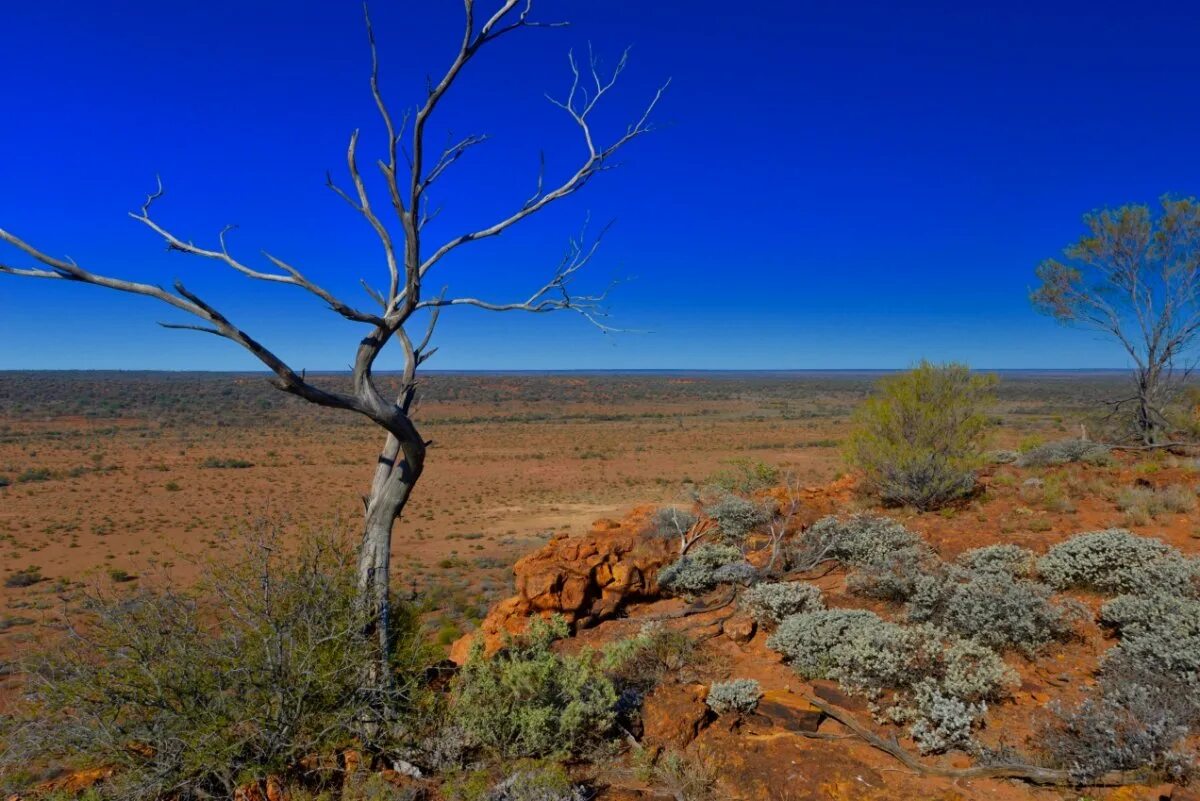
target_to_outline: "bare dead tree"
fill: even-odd
[[[351,134],[346,155],[349,190],[327,177],[328,187],[364,219],[379,240],[386,269],[381,290],[361,281],[375,306],[364,309],[334,294],[296,267],[268,253],[262,254],[270,267],[254,268],[232,253],[226,240],[231,226],[217,234],[215,247],[200,246],[162,226],[151,214],[164,193],[161,182],[131,217],[165,240],[168,250],[223,265],[251,279],[296,287],[317,297],[339,316],[367,328],[353,359],[351,391],[340,391],[317,386],[209,302],[176,281],[172,291],[161,286],[122,279],[52,255],[2,228],[0,238],[33,260],[36,266],[20,267],[0,262],[0,272],[26,277],[83,283],[152,298],[199,321],[160,323],[167,328],[200,331],[228,339],[248,351],[271,371],[275,387],[314,404],[361,414],[386,431],[386,436],[365,503],[365,520],[357,573],[361,596],[374,610],[374,626],[384,659],[389,652],[389,564],[393,529],[422,473],[429,444],[412,417],[419,368],[434,352],[432,341],[441,310],[455,306],[533,313],[572,311],[606,332],[602,295],[576,294],[571,283],[593,258],[600,240],[575,239],[548,279],[522,300],[507,301],[424,293],[425,284],[445,257],[465,245],[494,237],[582,189],[594,176],[614,166],[613,156],[632,141],[653,130],[650,118],[668,85],[661,86],[635,120],[605,144],[591,126],[595,110],[613,88],[627,64],[627,51],[611,71],[604,74],[592,53],[585,64],[568,54],[571,81],[565,99],[548,98],[578,127],[584,151],[577,167],[558,183],[549,182],[541,169],[533,193],[499,221],[427,246],[422,231],[436,212],[430,212],[429,193],[434,184],[471,149],[487,140],[485,135],[470,135],[439,151],[427,143],[430,120],[462,74],[483,50],[509,34],[535,27],[554,27],[565,23],[532,20],[533,0],[497,0],[499,7],[485,18],[477,14],[476,0],[466,0],[462,40],[447,71],[430,85],[420,106],[397,119],[380,89],[378,56],[369,14],[365,19],[371,57],[369,85],[387,140],[385,156],[376,163],[388,196],[384,204],[376,205],[360,170],[357,129]],[[384,397],[372,373],[383,349],[395,340],[403,352],[404,366],[397,397]]]
[[[1132,412],[1132,431],[1145,446],[1159,446],[1173,427],[1166,410],[1195,365],[1187,361],[1200,327],[1200,206],[1194,198],[1177,199],[1165,195],[1160,201],[1161,211],[1154,216],[1146,205],[1130,205],[1085,215],[1086,235],[1065,250],[1066,261],[1047,260],[1036,269],[1041,285],[1031,294],[1034,307],[1064,323],[1096,331],[1116,339],[1134,363],[1134,386],[1131,395],[1109,401],[1114,416]]]

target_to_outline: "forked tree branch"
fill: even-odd
[[[165,328],[214,334],[240,345],[274,373],[276,386],[315,403],[352,410],[370,417],[402,440],[421,442],[407,415],[414,395],[417,368],[437,350],[431,344],[441,308],[468,306],[493,311],[575,311],[604,331],[615,330],[601,322],[606,293],[574,293],[570,287],[578,272],[593,259],[604,233],[585,246],[583,235],[573,241],[551,277],[523,301],[499,302],[469,296],[421,298],[421,283],[432,266],[463,244],[499,234],[583,187],[592,176],[612,166],[611,158],[627,143],[652,130],[649,119],[668,85],[660,87],[639,118],[609,144],[599,146],[589,119],[601,98],[611,90],[627,65],[627,51],[610,74],[603,76],[589,47],[587,80],[573,54],[568,57],[573,79],[565,101],[551,100],[568,113],[581,132],[587,152],[582,162],[563,182],[546,191],[543,157],[534,194],[513,212],[494,224],[452,238],[425,256],[420,231],[436,212],[430,212],[426,191],[471,149],[488,138],[481,133],[450,141],[435,160],[427,158],[427,126],[437,107],[470,61],[487,45],[514,31],[529,27],[556,27],[565,23],[532,20],[533,0],[506,0],[478,25],[475,0],[464,0],[465,15],[462,39],[453,61],[413,114],[404,113],[398,126],[381,90],[375,31],[363,6],[371,59],[369,79],[371,93],[387,136],[384,158],[378,161],[400,229],[398,237],[376,210],[358,164],[359,131],[351,133],[345,157],[352,190],[343,190],[327,175],[328,186],[368,223],[382,246],[387,273],[387,292],[376,290],[363,278],[359,282],[381,311],[366,311],[342,299],[285,260],[263,252],[273,270],[255,268],[232,254],[226,239],[233,225],[217,233],[217,247],[203,247],[174,233],[151,216],[154,205],[164,194],[162,181],[130,217],[158,235],[170,250],[217,262],[250,279],[298,287],[315,296],[343,318],[371,327],[359,344],[353,364],[353,394],[330,392],[314,386],[282,359],[177,281],[174,290],[88,271],[69,260],[55,258],[2,229],[0,238],[32,258],[40,266],[24,268],[0,263],[0,272],[26,277],[75,281],[156,299],[200,321],[196,323],[163,322]],[[400,342],[405,364],[400,394],[393,402],[382,398],[371,373],[383,349],[394,338]],[[405,327],[417,311],[429,311],[426,329],[418,344]],[[411,130],[406,192],[400,179],[401,140]]]

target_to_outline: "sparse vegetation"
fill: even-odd
[[[848,441],[846,455],[851,465],[863,473],[866,483],[886,503],[912,506],[922,510],[936,509],[971,493],[975,486],[977,468],[983,464],[982,448],[989,423],[988,411],[994,400],[995,377],[974,374],[963,364],[934,365],[924,361],[910,372],[881,379],[875,392],[854,415],[854,429]]]
[[[31,586],[44,580],[39,567],[33,566],[20,569],[7,576],[4,581],[4,586],[8,588],[22,588]]]
[[[254,467],[254,464],[244,459],[232,458],[208,457],[202,462],[201,467],[208,469],[245,469]]]
[[[748,495],[756,491],[775,486],[779,483],[780,475],[778,468],[760,461],[747,458],[730,460],[728,468],[713,475],[708,483],[730,493]]]
[[[394,691],[376,698],[361,694],[361,672],[375,661],[371,642],[363,638],[364,618],[356,597],[353,549],[340,539],[315,535],[301,544],[298,556],[285,557],[276,533],[264,529],[240,545],[240,559],[215,567],[194,591],[143,586],[135,593],[91,598],[86,637],[73,631],[30,662],[30,700],[18,709],[4,738],[8,748],[0,753],[0,776],[17,782],[29,767],[55,759],[82,766],[113,765],[117,774],[103,786],[104,797],[134,799],[231,797],[241,781],[292,772],[301,758],[349,746],[360,734],[364,720],[403,720],[420,702],[420,676],[429,656],[419,638],[416,616],[401,604],[392,622],[397,649],[391,664]]]
[[[1131,524],[1146,525],[1163,513],[1186,513],[1194,511],[1197,506],[1197,497],[1195,492],[1179,485],[1172,485],[1161,488],[1134,485],[1125,487],[1118,490],[1116,501],[1117,507],[1126,514]]]

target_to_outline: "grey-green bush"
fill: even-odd
[[[927,545],[919,536],[891,518],[866,514],[861,514],[842,518],[828,516],[816,521],[805,533],[804,538],[812,543],[814,547],[825,551],[828,557],[837,559],[849,565],[858,567],[883,563],[896,552],[908,549],[928,549]]]
[[[704,514],[716,523],[722,537],[734,543],[740,543],[751,533],[771,520],[774,510],[770,504],[752,500],[732,493],[722,491],[719,495],[704,507]]]
[[[1090,441],[1077,439],[1069,439],[1046,443],[1021,453],[1015,462],[1021,467],[1029,467],[1048,466],[1079,462],[1096,465],[1106,465],[1112,462],[1111,450],[1108,446]]]
[[[1070,638],[1083,614],[1073,605],[1052,599],[1052,591],[1046,585],[1014,577],[1006,572],[973,572],[951,568],[939,576],[930,576],[919,584],[920,589],[910,598],[906,611],[912,622],[929,622],[998,650],[1016,648],[1031,657],[1049,642]]]
[[[1109,652],[1109,658],[1127,658],[1163,675],[1173,676],[1200,692],[1200,600],[1177,595],[1168,590],[1151,594],[1118,596],[1101,607],[1100,620],[1116,628],[1120,635],[1120,643]]]
[[[653,537],[664,539],[681,539],[698,521],[698,516],[690,510],[674,506],[659,508],[651,517],[647,527],[647,534]]]
[[[1177,550],[1157,539],[1141,537],[1125,529],[1109,529],[1078,535],[1053,547],[1037,562],[1037,571],[1044,580],[1060,589],[1085,588],[1114,593],[1156,591],[1166,582],[1179,592],[1194,593],[1198,563],[1184,558]]]
[[[745,562],[744,556],[738,548],[729,545],[715,544],[704,544],[693,548],[686,554],[662,569],[658,575],[658,583],[661,588],[676,595],[693,595],[702,593],[712,589],[723,582],[717,571],[728,565],[733,565]]]
[[[1143,771],[1148,780],[1186,782],[1194,772],[1197,755],[1184,750],[1184,740],[1195,725],[1200,707],[1195,701],[1195,688],[1166,683],[1161,676],[1135,668],[1131,673],[1125,670],[1106,672],[1097,688],[1072,707],[1052,704],[1048,707],[1049,719],[1037,737],[1050,765],[1068,770],[1072,778],[1081,784],[1089,783],[1108,771]]]
[[[856,515],[847,518],[827,517],[818,521],[806,531],[800,546],[811,559],[818,556],[837,559],[848,565],[858,568],[849,578],[848,585],[852,592],[884,600],[906,600],[914,591],[919,580],[935,568],[938,562],[935,552],[916,534],[890,518],[870,515]]]
[[[769,625],[778,623],[788,616],[803,612],[817,611],[824,608],[821,591],[813,584],[798,582],[765,582],[757,584],[741,595],[740,602],[760,624]]]
[[[1030,578],[1036,570],[1037,555],[1031,550],[1014,544],[995,544],[966,551],[960,555],[956,561],[963,568],[975,573],[1003,573],[1018,578]]]
[[[594,654],[585,650],[577,655],[559,655],[551,649],[552,642],[570,633],[565,621],[557,617],[550,620],[531,619],[527,634],[511,639],[491,659],[484,655],[482,638],[477,638],[466,663],[455,679],[451,695],[451,718],[461,729],[469,745],[506,758],[533,757],[578,753],[602,739],[614,725],[617,694],[611,680],[603,673]]]
[[[788,658],[795,670],[806,678],[832,678],[849,689],[877,700],[884,690],[895,690],[895,699],[885,714],[897,722],[909,723],[909,730],[924,753],[960,746],[969,740],[971,728],[986,710],[987,702],[1001,697],[1015,680],[1015,675],[994,651],[978,643],[957,637],[930,625],[903,626],[885,621],[869,611],[835,609],[795,615],[785,619],[767,643]]]
[[[706,699],[706,704],[711,710],[719,715],[732,714],[744,714],[752,711],[756,708],[762,693],[759,683],[755,680],[749,679],[734,679],[723,682],[715,682],[710,686]]]

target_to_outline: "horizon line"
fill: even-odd
[[[790,368],[676,368],[662,367],[640,368],[497,368],[430,369],[421,371],[420,375],[521,374],[660,374],[713,373],[736,374],[758,373],[779,374],[812,373],[878,373],[901,372],[912,368],[905,367]],[[240,369],[100,368],[0,368],[0,374],[109,373],[126,373],[180,375],[241,375],[268,376],[273,374],[270,370]],[[1133,367],[975,367],[968,365],[973,372],[1020,373],[1124,373],[1133,371]],[[326,376],[353,375],[353,370],[318,370],[306,370],[307,375]],[[374,375],[385,376],[402,374],[403,370],[375,370]]]

